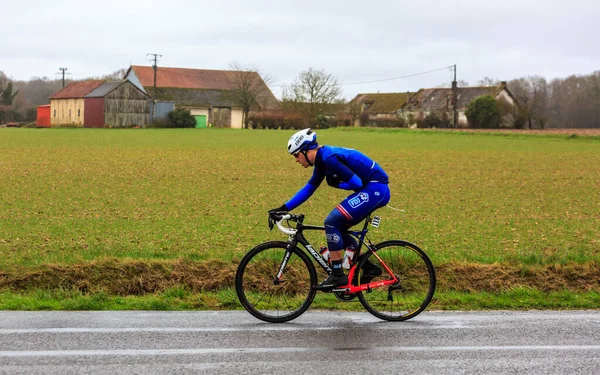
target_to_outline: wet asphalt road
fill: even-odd
[[[201,373],[222,374],[335,374],[339,373],[384,374],[600,374],[600,311],[550,312],[425,312],[408,322],[384,322],[366,313],[343,313],[312,310],[290,323],[274,324],[260,322],[244,311],[221,312],[0,312],[0,374],[197,374]]]

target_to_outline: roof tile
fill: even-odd
[[[73,99],[82,98],[105,82],[101,80],[89,80],[87,81],[80,81],[72,82],[51,96],[50,95],[50,99]]]

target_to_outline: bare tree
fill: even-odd
[[[8,76],[2,71],[0,71],[0,94],[4,89],[9,80]]]
[[[513,80],[508,83],[509,90],[511,91],[517,100],[519,107],[519,117],[524,118],[530,130],[535,124],[543,129],[548,121],[548,86],[546,81],[543,77],[535,76]]]
[[[589,95],[589,105],[591,114],[590,119],[594,128],[600,128],[600,71],[597,71],[592,74],[585,80],[585,84],[586,90]]]
[[[125,77],[128,70],[128,68],[123,68],[116,70],[109,74],[104,75],[100,78],[103,80],[123,80]]]
[[[494,86],[498,86],[500,83],[500,81],[496,79],[493,79],[489,77],[484,77],[482,80],[478,81],[478,85],[483,86],[491,87]]]
[[[310,67],[309,70],[301,72],[295,81],[288,87],[284,87],[282,96],[285,103],[292,108],[303,112],[307,117],[309,121],[315,121],[318,115],[325,115],[326,108],[340,99],[342,91],[340,81],[336,78],[322,70],[316,70]]]
[[[269,101],[273,101],[273,96],[268,87],[272,80],[270,76],[260,74],[257,68],[252,66],[246,67],[237,62],[230,63],[230,69],[234,72],[233,80],[237,89],[230,93],[232,99],[242,107],[243,113],[243,127],[248,129],[249,119],[248,113],[253,109],[264,109],[269,107]]]

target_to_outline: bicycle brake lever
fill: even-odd
[[[269,214],[268,220],[269,230],[271,231],[274,227],[274,223],[272,218]]]

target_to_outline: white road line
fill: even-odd
[[[66,333],[126,333],[149,332],[165,332],[169,333],[188,332],[210,332],[220,333],[223,332],[237,332],[260,331],[324,331],[337,329],[337,327],[313,327],[281,326],[266,325],[258,327],[247,327],[211,328],[198,328],[192,327],[188,328],[168,327],[142,327],[136,328],[132,327],[122,328],[89,328],[85,327],[73,328],[48,328],[6,329],[0,329],[0,335],[17,334],[38,334],[51,333],[55,334]]]
[[[600,345],[572,345],[552,346],[534,345],[532,346],[461,346],[417,347],[378,347],[336,348],[318,347],[296,348],[291,347],[275,348],[216,348],[210,349],[206,348],[190,349],[160,349],[132,350],[128,349],[118,350],[98,350],[34,351],[0,351],[0,358],[14,357],[71,357],[76,356],[80,357],[99,356],[161,356],[184,355],[223,354],[266,353],[288,353],[309,352],[358,351],[364,351],[383,352],[387,351],[398,352],[427,352],[498,351],[600,351]]]
[[[156,332],[173,333],[186,332],[219,333],[224,332],[281,331],[297,331],[301,332],[314,331],[325,331],[336,330],[340,328],[339,326],[325,326],[319,327],[304,325],[284,325],[262,324],[257,326],[225,327],[211,327],[207,328],[193,327],[110,327],[103,328],[87,327],[40,328],[30,328],[0,329],[0,335],[19,334],[50,334],[73,333],[123,333]],[[391,329],[396,330],[445,329],[464,329],[475,328],[463,325],[459,323],[444,325],[425,325],[421,326],[408,324],[409,325],[399,326],[381,324],[377,326],[370,326],[369,329],[387,330]],[[358,324],[356,328],[362,327]]]

